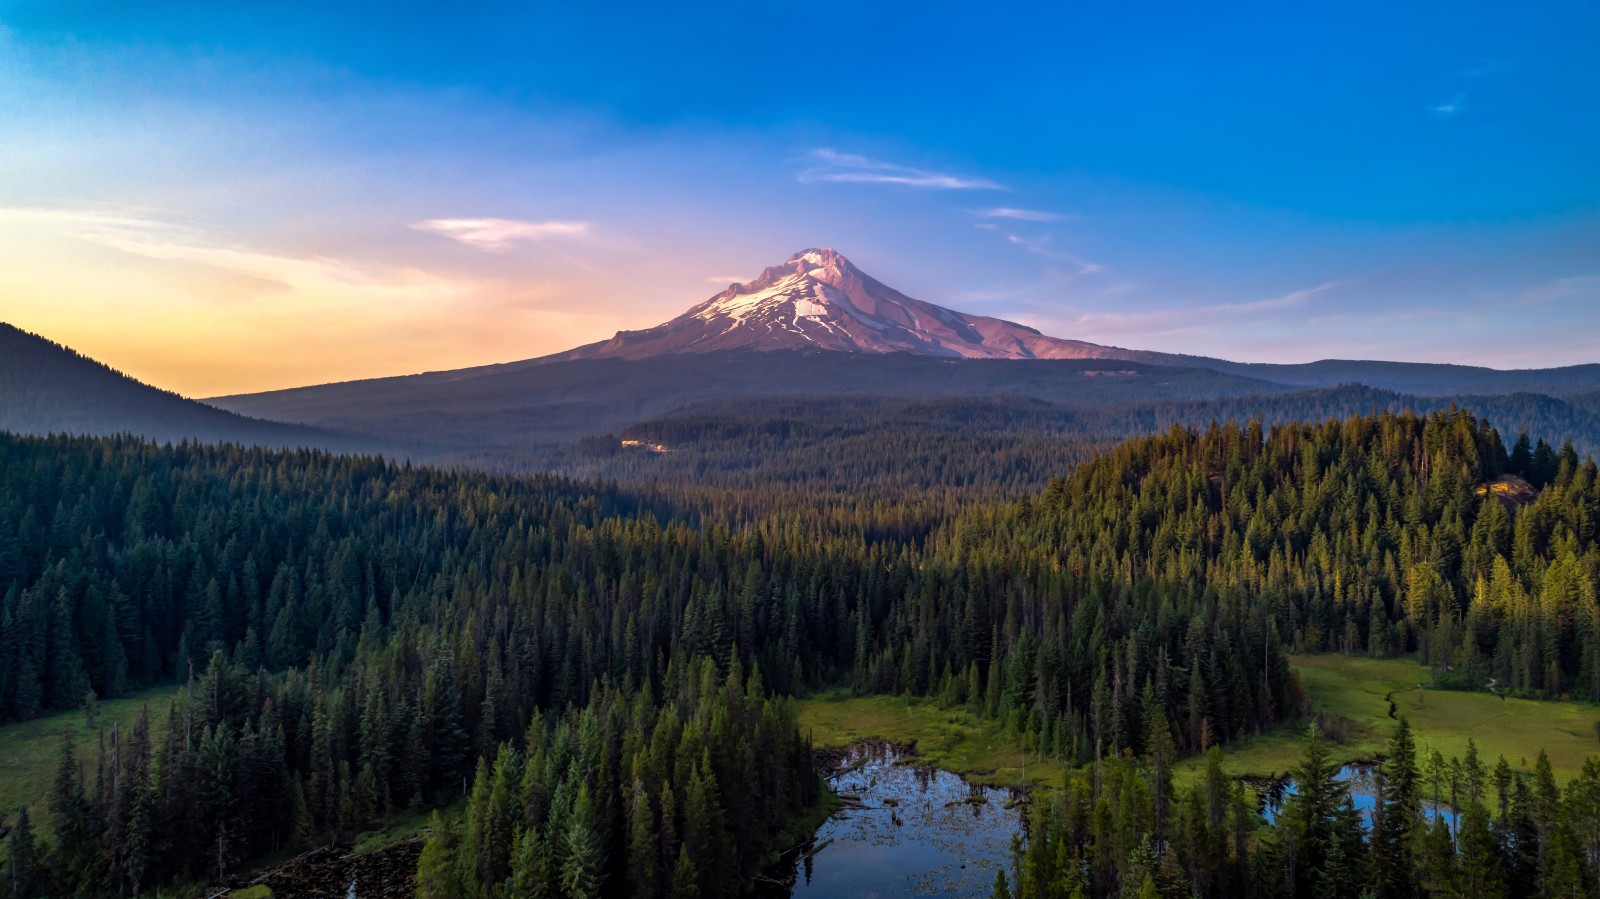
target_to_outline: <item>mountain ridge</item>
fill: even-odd
[[[97,360],[22,328],[0,321],[0,430],[39,436],[51,434],[103,436],[130,434],[159,442],[190,440],[281,447],[309,446],[341,450],[371,450],[377,445],[362,437],[252,417],[203,403],[137,380]]]

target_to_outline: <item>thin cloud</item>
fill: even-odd
[[[21,223],[49,230],[66,237],[159,262],[201,267],[247,277],[285,290],[376,290],[420,297],[450,294],[459,286],[456,282],[416,269],[362,264],[327,256],[293,256],[241,245],[192,227],[156,219],[138,211],[104,210],[69,210],[30,208],[0,208],[0,224]]]
[[[541,241],[548,238],[563,237],[582,237],[590,232],[590,223],[582,221],[549,221],[535,222],[496,218],[465,218],[461,219],[433,219],[411,224],[411,229],[439,234],[484,251],[497,251],[506,249],[520,241]]]
[[[1002,219],[1033,222],[1052,222],[1061,221],[1069,217],[1062,214],[1048,211],[1011,207],[995,207],[990,209],[977,210],[974,214],[982,218],[991,219]]]
[[[1516,65],[1506,60],[1484,58],[1473,65],[1459,71],[1458,76],[1465,78],[1472,78],[1485,76],[1514,69]]]
[[[1550,280],[1533,286],[1523,291],[1518,298],[1521,304],[1539,304],[1581,297],[1600,299],[1600,275],[1584,275]]]
[[[1005,230],[1004,235],[1007,242],[1021,248],[1029,253],[1047,260],[1067,263],[1076,269],[1071,273],[1062,273],[1074,278],[1084,275],[1102,272],[1106,269],[1102,265],[1082,259],[1069,253],[1056,250],[1050,247],[1051,236],[1046,234],[1027,236]],[[979,223],[974,227],[992,229],[996,227],[990,223]]]
[[[1050,237],[1046,235],[1027,237],[1014,233],[1006,232],[1006,240],[1011,244],[1016,245],[1033,254],[1052,258],[1058,255],[1047,247]]]
[[[1429,111],[1435,116],[1442,119],[1452,118],[1460,113],[1464,107],[1466,93],[1458,93],[1447,102],[1431,107]]]
[[[738,276],[733,276],[725,275],[723,276],[711,276],[706,279],[708,283],[718,284],[726,286],[731,284],[742,283],[742,278]]]
[[[1112,332],[1138,332],[1142,333],[1189,329],[1203,324],[1203,319],[1234,316],[1279,310],[1300,306],[1311,297],[1339,286],[1343,282],[1333,281],[1267,299],[1237,303],[1227,303],[1126,313],[1116,312],[1095,312],[1082,314],[1074,323],[1080,327],[1102,329]]]
[[[1238,304],[1224,304],[1210,308],[1222,311],[1256,311],[1285,308],[1299,305],[1314,295],[1340,286],[1342,282],[1330,281],[1316,286],[1295,291],[1275,298]]]
[[[829,148],[819,148],[809,155],[819,163],[800,172],[798,180],[804,183],[824,182],[832,183],[879,184],[931,190],[1010,190],[1005,186],[986,178],[963,176],[932,171],[869,158],[855,154],[841,153]]]

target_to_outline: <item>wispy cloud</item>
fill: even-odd
[[[1518,298],[1522,304],[1532,304],[1545,303],[1581,297],[1591,298],[1600,301],[1600,275],[1586,275],[1549,280],[1525,289]]]
[[[1306,300],[1315,295],[1338,287],[1343,282],[1331,281],[1316,286],[1295,291],[1273,298],[1237,304],[1225,304],[1209,307],[1211,311],[1244,312],[1286,308],[1300,305]]]
[[[1066,219],[1066,215],[1049,211],[1010,207],[994,207],[989,209],[975,210],[973,214],[986,219],[1002,219],[1033,222],[1054,222]]]
[[[1083,259],[1070,253],[1054,249],[1051,245],[1052,236],[1048,234],[1025,235],[1002,229],[990,222],[980,222],[975,227],[991,230],[999,231],[1007,242],[1031,254],[1050,261],[1065,263],[1072,267],[1074,271],[1062,273],[1074,278],[1083,275],[1099,273],[1105,270],[1104,266]]]
[[[435,233],[485,251],[497,251],[507,249],[519,241],[538,241],[555,237],[581,237],[590,233],[590,223],[582,221],[546,221],[538,222],[496,218],[464,218],[460,219],[433,219],[411,224],[412,229]]]
[[[1452,118],[1461,112],[1465,104],[1466,96],[1465,92],[1458,92],[1449,101],[1430,107],[1429,111],[1435,116],[1442,119]]]
[[[251,278],[276,290],[348,290],[374,289],[416,294],[445,294],[457,288],[455,282],[417,269],[365,264],[322,255],[290,255],[245,245],[190,226],[157,219],[141,211],[26,208],[0,208],[0,224],[23,223],[35,228],[46,229],[64,237],[156,261],[200,267]]]
[[[1338,287],[1343,282],[1333,281],[1266,299],[1235,303],[1226,303],[1129,312],[1091,312],[1080,315],[1074,322],[1079,328],[1106,333],[1166,333],[1203,327],[1213,319],[1269,312],[1300,306],[1313,296]]]
[[[1007,242],[1020,247],[1032,254],[1050,258],[1060,258],[1060,254],[1049,248],[1050,235],[1040,235],[1026,236],[1006,231],[1005,235]]]
[[[1457,74],[1464,78],[1473,78],[1495,74],[1515,68],[1515,64],[1505,60],[1488,58],[1484,58],[1473,64],[1460,70]]]
[[[932,171],[869,158],[856,154],[842,153],[829,148],[821,148],[811,152],[810,157],[816,164],[801,171],[798,177],[802,183],[824,182],[838,183],[879,184],[931,190],[1009,190],[1005,186],[986,178],[963,176]]]
[[[725,286],[738,283],[743,283],[743,279],[739,276],[722,275],[724,276],[710,276],[705,280],[709,283],[717,284]]]

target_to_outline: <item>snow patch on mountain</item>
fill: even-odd
[[[829,313],[828,307],[822,303],[817,302],[807,298],[800,298],[795,301],[795,309],[798,315],[805,317],[826,317]]]

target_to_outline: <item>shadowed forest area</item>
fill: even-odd
[[[637,493],[558,478],[491,477],[310,452],[145,444],[131,439],[5,438],[0,444],[0,576],[8,584],[1,624],[0,714],[19,721],[169,683],[182,687],[86,740],[59,740],[55,780],[30,819],[13,819],[7,870],[45,894],[138,892],[177,882],[225,882],[258,861],[466,799],[461,815],[437,819],[419,858],[420,895],[734,895],[747,887],[821,800],[821,786],[794,699],[825,689],[930,699],[990,721],[1016,747],[1057,764],[1064,780],[1034,801],[1021,884],[1044,895],[1109,895],[1150,885],[1163,895],[1278,889],[1265,853],[1284,851],[1283,821],[1263,829],[1252,808],[1217,830],[1217,773],[1199,779],[1194,798],[1173,785],[1178,762],[1301,721],[1311,710],[1289,652],[1419,658],[1439,685],[1543,700],[1600,699],[1600,610],[1595,593],[1600,492],[1594,464],[1538,441],[1505,442],[1478,417],[1453,410],[1277,425],[1179,427],[1111,447],[1012,502],[972,503],[944,523],[897,531],[781,506],[782,493]],[[1532,816],[1543,847],[1597,824],[1573,794],[1595,778],[1582,768],[1561,803],[1537,812],[1516,791],[1548,792],[1548,763],[1506,785],[1510,803],[1488,828],[1509,889],[1526,882],[1515,863],[1592,870],[1589,852],[1522,857],[1508,808]],[[1348,870],[1366,870],[1353,853],[1407,852],[1380,895],[1440,890],[1413,848],[1464,865],[1466,846],[1417,825],[1417,836],[1336,838]],[[1480,488],[1510,478],[1528,485],[1516,498]],[[1395,798],[1394,826],[1411,813],[1415,792]],[[1392,782],[1411,783],[1391,745]]]

